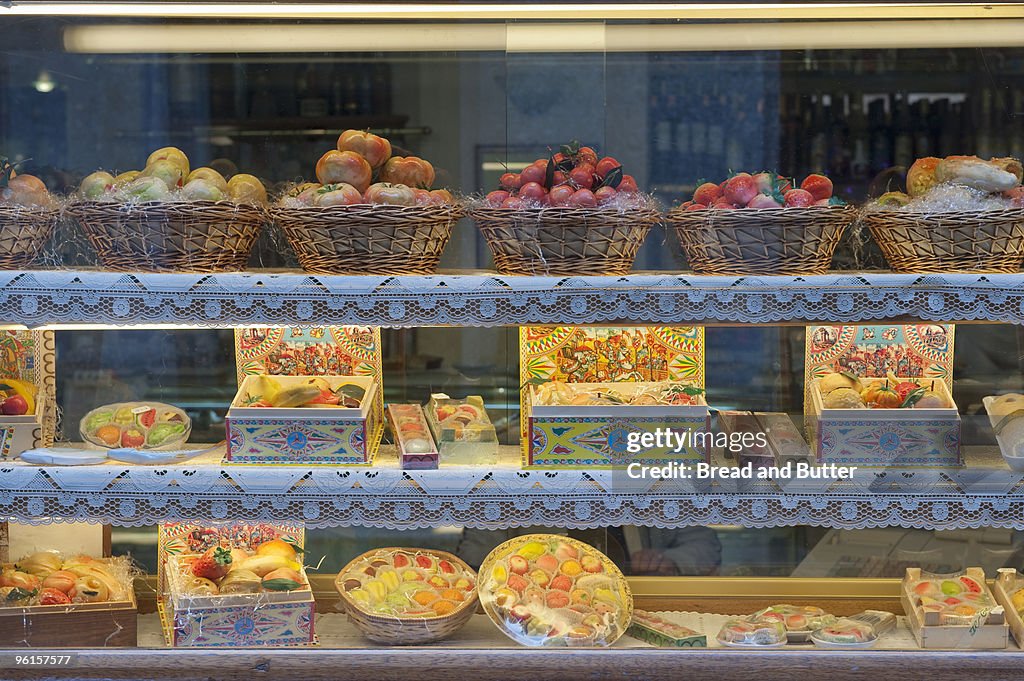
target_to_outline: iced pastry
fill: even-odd
[[[784,623],[777,619],[762,619],[755,616],[745,618],[736,618],[728,620],[723,626],[716,639],[722,644],[729,647],[779,647],[787,643],[787,631]]]
[[[920,608],[922,612],[935,612],[939,614],[940,623],[950,625],[969,625],[997,606],[994,599],[985,584],[968,575],[951,575],[930,577],[917,581],[910,587],[915,606]]]

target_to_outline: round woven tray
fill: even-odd
[[[431,274],[436,270],[455,223],[463,214],[461,207],[453,205],[429,206],[353,205],[326,207],[277,207],[272,209],[273,220],[284,232],[296,254],[300,265],[308,272],[333,274]]]
[[[1,204],[0,209],[0,269],[16,269],[28,266],[37,257],[52,234],[60,213],[51,209]]]
[[[926,214],[903,211],[865,211],[860,219],[870,230],[892,269],[897,272],[927,273],[934,272],[974,272],[983,273],[1018,272],[1024,260],[1024,208],[1009,208],[995,211],[953,212]]]
[[[549,207],[518,210],[495,208],[472,209],[471,214],[486,239],[499,273],[529,275],[620,275],[629,273],[639,249],[653,225],[659,221],[659,213],[652,209],[621,210],[612,208],[586,208]]]
[[[157,202],[134,204],[99,202],[81,202],[69,206],[68,211],[81,225],[104,267],[118,271],[166,272],[217,272],[245,270],[253,247],[267,216],[266,211],[256,206],[225,201],[198,201],[189,203]]]
[[[674,227],[693,272],[703,274],[726,275],[793,275],[825,273],[829,269],[834,251],[845,229],[853,222],[856,212],[852,206],[835,207],[715,210],[688,211],[677,209],[668,212],[667,222]]]
[[[476,611],[478,600],[476,589],[470,591],[467,598],[451,613],[443,616],[424,618],[403,618],[367,613],[348,594],[340,583],[343,575],[347,573],[358,563],[376,554],[399,552],[429,554],[439,560],[444,559],[458,566],[476,582],[477,576],[470,566],[453,554],[438,550],[389,547],[372,550],[358,556],[341,569],[334,582],[349,618],[371,642],[392,645],[415,645],[436,642],[451,636],[464,626]]]

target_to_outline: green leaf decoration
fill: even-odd
[[[606,186],[617,188],[623,179],[623,166],[618,166],[608,172],[598,187],[599,188]]]
[[[301,588],[302,584],[291,579],[281,578],[274,579],[261,581],[261,586],[268,591],[292,591]]]
[[[553,155],[550,155],[545,171],[544,186],[545,188],[550,190],[552,188],[557,165],[554,159]]]
[[[919,387],[909,393],[900,406],[900,408],[909,408],[914,406],[925,394],[925,389]]]
[[[366,389],[356,384],[347,383],[339,387],[334,393],[340,396],[346,396],[361,401],[365,397]]]
[[[34,589],[32,592],[21,587],[15,587],[7,594],[6,599],[9,602],[15,602],[28,599],[35,595],[37,593]]]

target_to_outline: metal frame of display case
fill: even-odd
[[[540,524],[582,528],[627,523],[667,526],[728,523],[758,527],[805,524],[833,527],[1024,528],[1024,483],[1017,473],[987,484],[955,472],[886,470],[857,480],[814,488],[720,486],[617,490],[604,472],[499,470],[410,472],[393,469],[224,466],[218,461],[163,467],[108,465],[70,469],[0,462],[0,518],[37,524],[85,520],[133,527],[171,519],[301,521],[311,527],[350,525],[405,528],[453,524],[500,527]],[[489,272],[442,273],[432,276],[331,276],[289,272],[226,274],[131,274],[81,270],[0,272],[0,321],[22,328],[317,326],[356,324],[382,327],[629,324],[788,324],[922,321],[1024,323],[1024,275],[836,273],[801,277],[719,277],[641,272],[619,277],[508,277]],[[130,678],[305,679],[536,679],[541,678],[644,679],[715,678],[724,681],[816,675],[843,680],[898,674],[937,681],[1021,678],[1021,662],[1012,651],[725,651],[719,650],[466,648],[441,646],[278,649],[0,649],[0,678]],[[110,3],[0,2],[0,18],[35,16],[266,19],[452,19],[572,21],[771,20],[770,33],[784,20],[991,20],[986,23],[1024,18],[1023,3],[823,3],[516,5],[416,5],[301,3]],[[897,580],[631,579],[642,607],[704,607],[737,614],[779,599],[832,604],[839,615],[869,606],[897,609]],[[35,665],[33,659],[69,655],[67,667]],[[326,579],[316,578],[324,602],[334,598]]]

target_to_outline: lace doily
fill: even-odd
[[[132,274],[86,271],[0,271],[0,318],[31,326],[65,323],[113,324],[170,323],[217,327],[259,324],[409,326],[443,324],[482,326],[534,324],[583,324],[613,322],[688,324],[710,320],[767,323],[784,321],[853,322],[908,317],[928,321],[999,321],[1024,324],[1024,274],[956,274],[928,275],[877,273],[741,277],[644,273],[615,277],[521,277],[482,273],[423,276],[337,276],[284,273],[180,274]]]
[[[892,526],[941,529],[985,526],[1024,529],[1024,474],[988,468],[956,470],[862,470],[851,480],[729,480],[717,481],[683,480],[624,483],[621,474],[603,470],[528,471],[511,464],[492,467],[448,467],[432,471],[401,471],[388,450],[377,467],[246,466],[222,465],[215,455],[206,455],[181,466],[153,467],[111,463],[86,467],[32,466],[16,462],[0,463],[0,519],[36,524],[58,521],[91,521],[123,526],[138,526],[178,520],[225,520],[303,523],[311,527],[366,526],[396,529],[457,525],[493,529],[534,525],[587,528],[626,524],[672,527],[714,524],[739,524],[750,527],[810,525],[845,529]],[[506,456],[514,449],[502,448]]]

